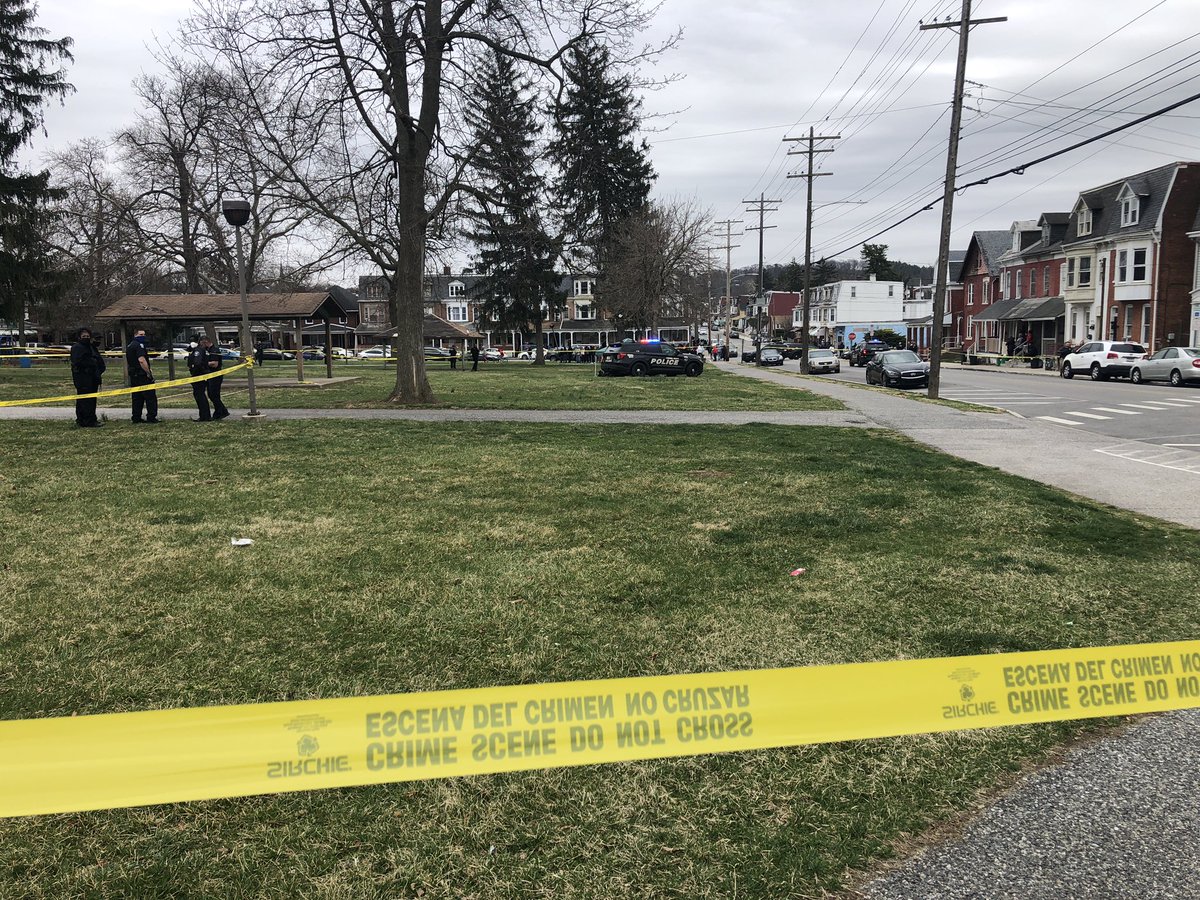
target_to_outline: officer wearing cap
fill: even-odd
[[[144,330],[139,329],[125,350],[128,373],[131,387],[144,387],[155,383],[145,346],[146,334]],[[135,391],[132,395],[132,423],[137,424],[147,423],[156,424],[160,421],[157,417],[158,407],[156,391],[152,389]],[[146,416],[143,420],[143,409]]]
[[[193,383],[192,387],[194,399],[197,405],[199,416],[195,421],[205,422],[219,420],[229,416],[229,412],[221,398],[221,387],[224,376],[217,376]],[[188,368],[193,377],[199,377],[221,369],[223,360],[221,355],[207,336],[201,336],[198,342],[191,343],[188,358]]]

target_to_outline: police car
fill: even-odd
[[[703,360],[697,354],[681,351],[657,339],[646,339],[639,341],[628,339],[617,345],[609,347],[600,352],[599,374],[605,376],[631,375],[642,376],[662,374],[671,375],[699,376],[703,370]]]

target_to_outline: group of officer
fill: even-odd
[[[131,393],[131,420],[133,424],[155,424],[159,423],[157,391],[147,387],[155,382],[145,344],[145,330],[138,330],[125,350],[125,360],[130,386],[143,389]],[[70,355],[73,384],[78,394],[93,394],[98,392],[106,365],[90,329],[84,327],[78,333]],[[191,384],[199,416],[192,421],[207,422],[223,419],[231,415],[221,399],[222,376],[218,375]],[[189,345],[187,365],[192,377],[204,376],[220,370],[223,364],[222,355],[206,335]],[[97,398],[89,397],[76,400],[76,424],[80,427],[102,427],[96,415]]]

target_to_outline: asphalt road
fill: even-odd
[[[1134,385],[1124,379],[1094,382],[1087,378],[1064,379],[1055,375],[1027,370],[987,367],[945,367],[941,376],[940,397],[1000,408],[1020,416],[1062,427],[1094,433],[1125,441],[1136,441],[1172,448],[1200,450],[1200,388],[1172,388],[1162,383]],[[834,382],[865,384],[865,369],[843,363],[841,374],[826,376]],[[787,361],[783,369],[798,372],[799,361]]]

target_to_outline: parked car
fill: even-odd
[[[1072,379],[1076,373],[1087,373],[1093,381],[1107,380],[1112,377],[1128,377],[1136,363],[1146,358],[1146,349],[1140,344],[1129,342],[1091,341],[1064,357],[1060,371],[1061,376],[1066,379]]]
[[[240,362],[242,358],[240,351],[235,349],[222,347],[218,349],[223,360],[227,362],[239,361]]]
[[[494,347],[484,348],[481,354],[481,358],[488,361],[500,361],[506,358],[500,349]]]
[[[808,359],[809,363],[808,370],[810,374],[817,374],[840,373],[840,361],[833,349],[813,348],[809,350]]]
[[[890,348],[886,343],[881,341],[869,341],[864,344],[853,349],[848,358],[848,360],[851,366],[865,366],[878,353],[887,352]]]
[[[451,354],[448,348],[429,346],[423,347],[423,354],[426,359],[436,359],[449,358]]]
[[[358,352],[358,358],[363,359],[384,359],[391,356],[390,348],[379,346],[374,346]]]
[[[865,374],[867,384],[878,384],[885,387],[927,387],[929,378],[929,365],[920,359],[916,353],[910,350],[891,350],[875,353],[867,364]]]
[[[778,347],[763,347],[759,354],[758,364],[764,366],[782,366],[785,358],[783,353]]]
[[[263,360],[288,361],[295,359],[295,354],[291,352],[272,347],[267,347],[261,349],[261,355]]]
[[[623,375],[644,376],[657,374],[674,375],[682,374],[688,377],[697,377],[703,372],[703,360],[696,354],[682,353],[671,346],[655,339],[645,339],[640,341],[626,340],[614,349],[610,347],[600,352],[600,363],[599,374],[607,376]]]
[[[340,347],[333,347],[329,352],[334,359],[349,359],[354,357],[354,354],[348,349]]]
[[[318,347],[308,347],[310,348],[305,348],[302,354],[304,360],[316,360],[320,361],[325,359],[325,354],[323,349]]]
[[[1130,371],[1130,379],[1135,385],[1146,381],[1167,381],[1174,386],[1183,386],[1189,383],[1200,384],[1200,347],[1166,347],[1156,352],[1147,359],[1135,365]]]

